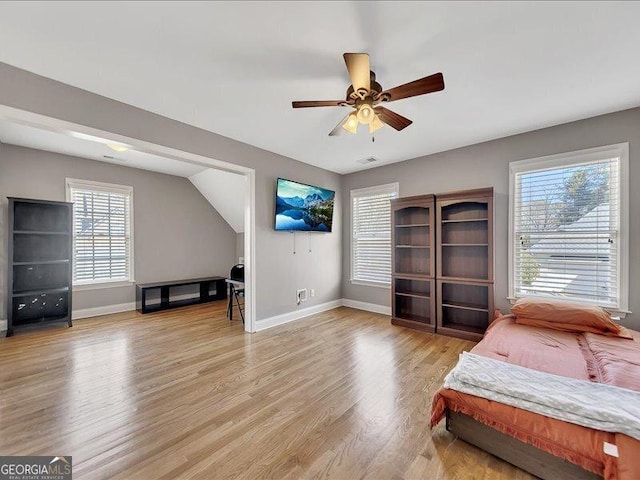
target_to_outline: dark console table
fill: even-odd
[[[224,277],[211,277],[141,284],[136,284],[136,308],[141,313],[146,313],[155,312],[163,310],[219,300],[225,300],[227,297],[227,289]],[[187,298],[171,299],[171,288],[176,287],[188,286],[191,285],[199,285],[199,296],[196,296]],[[160,302],[148,304],[148,293],[154,291],[159,292],[160,296]]]

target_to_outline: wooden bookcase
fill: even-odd
[[[12,336],[15,327],[29,324],[56,321],[63,321],[72,326],[71,316],[72,306],[72,203],[14,198],[9,198],[8,226],[8,321],[7,336]]]
[[[493,313],[493,255],[494,249],[493,188],[464,191],[436,195],[436,254],[438,258],[436,275],[437,297],[437,332],[473,340],[480,340],[489,324]]]
[[[435,198],[432,194],[391,200],[392,239],[392,324],[433,332],[436,328],[435,311],[435,235],[434,231],[435,219]]]

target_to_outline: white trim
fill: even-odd
[[[245,315],[245,330],[249,332],[255,331],[256,305],[255,238],[256,234],[255,221],[255,169],[220,160],[123,135],[27,111],[4,105],[0,105],[0,118],[20,124],[68,135],[74,132],[97,137],[105,143],[120,143],[132,146],[135,150],[193,164],[245,175],[248,180],[249,186],[246,193],[245,208],[250,209],[250,214],[245,216],[245,283],[249,283],[246,292],[247,301]]]
[[[7,331],[8,327],[8,320],[6,319],[2,320],[0,320],[0,331]]]
[[[386,283],[367,281],[358,280],[350,279],[350,284],[365,286],[383,288],[389,290],[391,289],[391,285],[390,283]]]
[[[72,285],[73,291],[83,291],[116,288],[131,287],[135,286],[135,280],[130,281],[125,280],[123,281],[109,281],[105,282],[85,283],[80,283]]]
[[[399,195],[399,182],[394,182],[386,184],[373,186],[361,188],[351,190],[351,195],[353,199],[354,192],[358,196],[379,194],[386,193],[392,191]]]
[[[298,320],[312,315],[334,309],[342,306],[342,299],[332,301],[317,305],[278,315],[257,321],[255,327],[255,331],[261,331]]]
[[[510,162],[510,169],[511,173],[519,173],[523,171],[530,172],[571,165],[591,162],[609,158],[626,157],[628,160],[628,154],[629,146],[628,142],[614,144],[576,151],[562,153]]]
[[[103,141],[100,143],[120,143],[132,146],[135,150],[147,153],[160,155],[173,160],[184,161],[197,165],[221,169],[231,172],[246,174],[255,170],[248,167],[215,159],[135,138],[58,119],[0,104],[0,118],[16,123],[37,128],[68,135],[79,133],[96,137],[96,141]]]
[[[607,309],[618,314],[623,318],[626,313],[630,313],[628,309],[629,293],[629,142],[623,142],[599,147],[510,162],[509,167],[508,263],[508,298],[515,298],[514,263],[514,238],[513,231],[514,225],[515,175],[524,171],[529,172],[601,160],[608,158],[619,158],[619,173],[620,177],[619,186],[620,191],[619,230],[620,245],[617,262],[618,274],[619,304],[616,309]]]
[[[129,303],[117,304],[74,310],[72,312],[72,320],[75,320],[99,316],[136,310],[136,305],[134,301]]]
[[[70,192],[70,188],[76,187],[80,188],[84,187],[91,190],[111,193],[115,193],[132,196],[133,194],[133,186],[115,184],[103,182],[72,178],[65,178],[66,196],[67,201],[71,201]]]
[[[256,251],[256,226],[255,213],[256,209],[255,204],[255,171],[251,170],[245,174],[245,202],[244,225],[244,253],[245,275],[245,283],[249,285],[245,290],[245,331],[251,333],[256,331],[256,271],[255,267]]]
[[[353,204],[354,196],[359,196],[379,194],[389,193],[390,192],[395,193],[397,199],[400,195],[399,181],[386,184],[355,189],[350,190],[350,199],[349,208],[350,214],[349,243],[350,265],[350,282],[354,284],[358,284],[366,286],[375,286],[375,287],[387,285],[391,288],[391,278],[388,284],[362,281],[363,280],[354,279],[354,257],[353,244],[354,234],[353,227],[354,223],[353,214]],[[394,224],[392,220],[390,224]]]
[[[80,189],[84,188],[88,190],[112,193],[123,195],[128,197],[129,201],[129,221],[127,226],[129,230],[129,253],[127,261],[128,265],[128,278],[125,280],[113,280],[83,281],[73,284],[74,288],[79,287],[78,291],[85,290],[126,286],[135,284],[134,239],[134,218],[135,214],[133,188],[132,186],[115,184],[67,177],[65,180],[65,193],[67,202],[72,202],[72,197],[71,190],[75,188]],[[74,250],[75,254],[75,230],[73,236]]]
[[[385,315],[391,315],[391,307],[382,305],[364,302],[348,299],[342,299],[342,304],[343,306]]]

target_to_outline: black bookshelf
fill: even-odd
[[[15,328],[32,324],[55,322],[66,322],[71,328],[72,294],[72,203],[18,198],[10,197],[8,217],[8,321],[7,336],[12,336]]]

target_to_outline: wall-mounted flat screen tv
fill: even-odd
[[[335,195],[334,191],[315,186],[308,185],[280,178],[277,181],[276,195],[275,230],[296,231],[308,231],[331,232]]]

